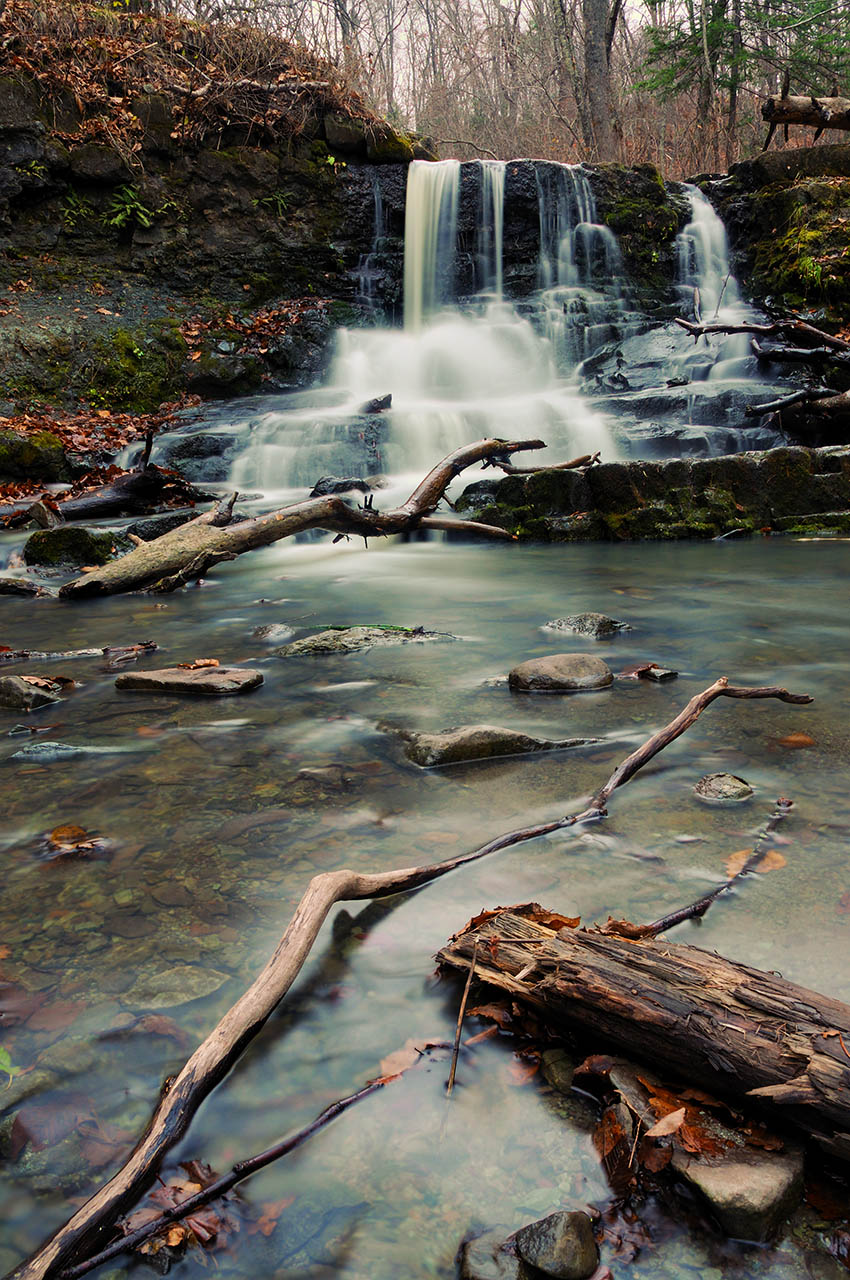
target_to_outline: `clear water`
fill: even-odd
[[[2,1030],[2,1043],[34,1089],[30,1104],[97,1116],[113,1166],[143,1127],[160,1087],[266,961],[311,875],[336,866],[381,869],[444,858],[511,827],[576,809],[625,754],[721,673],[743,684],[779,684],[815,695],[812,707],[720,701],[612,801],[610,818],[590,829],[514,848],[386,905],[336,910],[291,998],[200,1112],[178,1154],[222,1167],[265,1146],[380,1071],[380,1060],[409,1039],[451,1039],[460,993],[434,976],[433,953],[479,908],[534,899],[589,921],[617,912],[644,921],[686,902],[722,877],[727,856],[748,846],[780,793],[796,801],[783,869],[755,878],[675,936],[848,1000],[847,766],[850,695],[845,678],[848,542],[774,539],[743,544],[475,548],[441,543],[279,545],[218,567],[204,587],[162,599],[132,596],[81,605],[3,599],[3,644],[72,648],[153,639],[161,648],[144,666],[208,657],[260,666],[266,684],[246,698],[204,702],[121,694],[96,659],[3,668],[62,672],[81,682],[63,704],[30,717],[61,742],[114,747],[115,753],[38,766],[10,758],[29,739],[6,735],[21,716],[0,712],[3,895],[0,904],[0,976],[44,1002],[31,1023]],[[216,1254],[218,1272],[244,1276],[451,1277],[459,1239],[475,1225],[516,1226],[559,1207],[606,1206],[611,1196],[590,1139],[594,1113],[579,1099],[558,1099],[539,1078],[516,1084],[509,1039],[486,1040],[463,1055],[453,1102],[443,1100],[446,1062],[418,1070],[350,1112],[302,1150],[242,1187],[244,1213],[293,1198],[268,1238],[244,1225],[230,1248]],[[829,1277],[840,1273],[797,1227],[774,1247],[754,1250],[722,1242],[674,1203],[646,1206],[651,1235],[627,1273],[641,1277]],[[0,1164],[0,1271],[6,1271],[67,1215],[68,1195],[85,1196],[102,1178],[75,1140],[52,1135],[43,1152]],[[429,729],[474,722],[503,724],[549,736],[602,736],[598,748],[423,772],[404,762],[383,724]],[[521,659],[550,652],[592,650],[615,670],[643,658],[680,670],[675,683],[617,681],[611,690],[568,698],[522,698],[489,683]],[[463,637],[459,642],[386,649],[344,658],[280,661],[252,631],[277,622],[303,635],[328,623],[424,624]],[[150,1009],[140,986],[179,966],[220,975],[217,991],[158,1011],[186,1034],[186,1045],[150,1029],[123,1037],[107,1034]],[[110,861],[43,862],[35,855],[39,835],[69,822],[115,842]],[[541,632],[550,617],[595,608],[630,622],[635,629],[606,644]],[[739,808],[702,808],[690,792],[699,776],[720,769],[743,775],[757,792]],[[344,784],[297,775],[338,765]],[[201,1260],[189,1253],[174,1274],[202,1275]],[[790,750],[781,740],[799,731],[815,746]],[[624,1274],[608,1243],[602,1257]]]

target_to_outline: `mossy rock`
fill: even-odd
[[[46,482],[66,481],[72,477],[62,442],[49,431],[40,431],[24,437],[10,431],[1,431],[0,436],[0,479],[29,479]]]
[[[396,128],[385,122],[379,122],[371,126],[367,138],[367,159],[374,164],[394,163],[408,163],[414,159],[414,148],[412,136]]]
[[[753,264],[752,283],[757,291],[771,296],[778,305],[791,309],[815,308],[826,322],[844,323],[850,298],[850,177],[820,177],[790,186],[770,186],[753,195],[751,215],[755,234],[749,249]]]
[[[95,533],[84,527],[68,525],[33,533],[24,545],[23,556],[26,563],[47,568],[81,567],[88,565],[101,565],[118,555],[133,548],[131,541],[124,536],[111,533]]]
[[[162,402],[176,397],[184,389],[183,368],[188,348],[180,332],[177,320],[165,317],[132,330],[120,328],[92,343],[85,363],[75,377],[75,389],[88,403],[143,412],[155,410]]]

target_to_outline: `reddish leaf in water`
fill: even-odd
[[[479,1017],[495,1021],[502,1030],[507,1029],[513,1024],[514,1018],[510,1008],[504,1004],[494,1002],[477,1006],[467,1011],[467,1017]]]
[[[83,1121],[78,1127],[81,1137],[80,1150],[83,1157],[92,1169],[96,1171],[111,1163],[130,1150],[136,1136],[133,1132],[95,1119]]]
[[[540,1058],[522,1059],[515,1055],[513,1059],[508,1065],[509,1084],[517,1086],[521,1086],[530,1082],[538,1072],[540,1067]]]
[[[10,1135],[10,1147],[12,1158],[16,1159],[28,1144],[38,1151],[54,1145],[76,1130],[82,1121],[94,1119],[90,1101],[81,1094],[66,1094],[50,1102],[37,1104],[25,1104],[16,1115]]]
[[[637,1159],[639,1164],[648,1171],[653,1173],[660,1172],[669,1164],[673,1157],[674,1149],[672,1144],[658,1144],[653,1141],[645,1141],[640,1144],[637,1153]]]
[[[273,1202],[264,1202],[261,1207],[263,1211],[261,1217],[256,1221],[250,1224],[248,1228],[248,1234],[251,1235],[259,1233],[266,1237],[270,1236],[276,1227],[281,1213],[295,1201],[295,1195]]]
[[[761,874],[787,866],[787,861],[784,856],[775,849],[768,849],[751,870]],[[743,868],[752,854],[752,850],[741,850],[731,855],[726,859],[725,866],[730,878],[738,874]]]
[[[25,1022],[46,1001],[46,994],[42,992],[30,992],[20,986],[10,983],[0,983],[0,1027],[7,1028]]]
[[[650,925],[635,925],[624,919],[616,919],[610,916],[604,924],[596,927],[595,931],[606,935],[619,937],[632,941],[638,941],[650,934],[652,930]]]
[[[728,1143],[721,1142],[711,1135],[706,1128],[698,1124],[682,1124],[679,1128],[677,1134],[677,1140],[685,1150],[697,1155],[718,1155],[728,1148]]]
[[[204,668],[212,668],[220,666],[219,660],[214,658],[200,658],[188,663],[179,663],[175,665],[182,669],[192,670]]]
[[[53,1031],[62,1030],[69,1026],[87,1007],[85,1002],[57,1001],[40,1007],[27,1019],[27,1026],[32,1030]]]
[[[815,739],[803,732],[793,732],[779,739],[779,745],[789,749],[801,749],[816,746]]]
[[[603,1160],[607,1160],[618,1145],[622,1144],[628,1147],[630,1140],[627,1136],[621,1121],[618,1108],[614,1105],[605,1108],[593,1134],[593,1140],[594,1146]]]

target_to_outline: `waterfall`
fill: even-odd
[[[540,244],[537,269],[544,329],[553,347],[560,367],[574,367],[605,343],[628,332],[625,282],[619,245],[611,229],[598,222],[595,202],[586,171],[579,165],[562,165],[551,162],[538,164],[535,173],[537,188]]]
[[[357,270],[358,282],[357,301],[369,311],[374,312],[377,304],[375,283],[380,274],[378,267],[378,258],[382,241],[385,234],[385,217],[380,185],[376,171],[372,171],[371,179],[374,205],[374,229],[370,252],[360,259]]]
[[[440,162],[414,161],[409,165],[405,209],[404,307],[405,329],[414,332],[421,330],[425,320],[432,316],[450,296],[454,267],[460,175],[460,163],[454,159]]]
[[[481,201],[476,239],[477,243],[477,286],[479,292],[493,295],[497,301],[501,301],[503,293],[503,238],[505,177],[506,163],[501,161],[481,160]]]
[[[685,193],[690,203],[692,217],[677,238],[678,271],[679,283],[689,290],[698,289],[703,322],[709,322],[722,307],[731,308],[740,303],[740,291],[730,266],[727,234],[723,223],[708,200],[697,187],[685,183]]]

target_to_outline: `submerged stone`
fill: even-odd
[[[507,1228],[495,1227],[475,1239],[464,1241],[458,1253],[459,1273],[462,1280],[531,1280],[531,1272],[516,1253],[506,1247]]]
[[[617,620],[598,612],[592,611],[551,620],[544,625],[543,630],[550,631],[570,632],[575,634],[591,636],[598,639],[609,638],[621,631],[632,629],[630,624]]]
[[[746,800],[754,794],[754,789],[742,778],[726,773],[715,773],[706,775],[697,782],[694,788],[695,795],[701,800],[711,803],[720,802],[738,802]]]
[[[121,997],[122,1003],[133,1008],[145,1009],[172,1008],[213,993],[229,980],[229,975],[210,969],[204,969],[194,965],[179,965],[154,974],[142,975]]]
[[[414,763],[424,767],[431,767],[481,759],[582,746],[593,740],[578,738],[559,740],[539,739],[512,729],[486,725],[471,725],[451,729],[438,733],[413,733],[405,746],[405,755]]]
[[[180,693],[202,696],[225,696],[244,693],[254,689],[263,683],[264,678],[261,673],[250,669],[218,666],[194,669],[177,667],[141,672],[128,672],[116,677],[115,686],[119,690],[142,691],[152,693]]]
[[[276,656],[285,658],[298,656],[344,654],[367,650],[374,647],[383,647],[399,645],[411,642],[450,641],[458,638],[447,634],[426,631],[423,627],[409,628],[395,626],[374,625],[370,626],[335,627],[291,643],[274,652]]]
[[[591,1221],[587,1214],[579,1211],[572,1212],[560,1211],[520,1229],[514,1237],[517,1251],[522,1259],[550,1276],[563,1280],[583,1280],[593,1274],[598,1264],[598,1250],[593,1234]]]
[[[515,691],[538,692],[568,692],[599,689],[610,686],[613,682],[613,676],[607,665],[600,659],[592,655],[582,654],[555,654],[520,663],[510,671],[508,678],[509,687]]]

